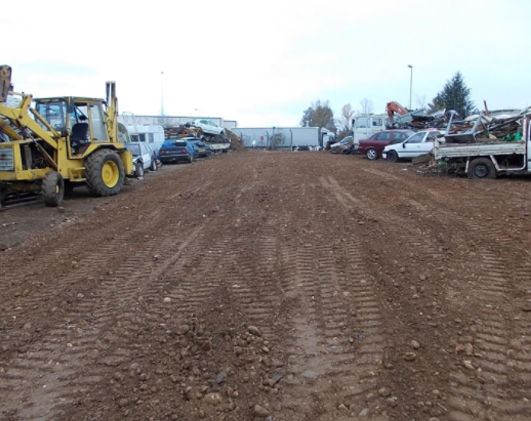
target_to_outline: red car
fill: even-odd
[[[361,154],[365,154],[368,159],[375,160],[381,157],[382,152],[385,147],[390,144],[401,143],[411,136],[415,134],[415,132],[411,130],[383,130],[373,135],[367,139],[360,140],[358,151]]]

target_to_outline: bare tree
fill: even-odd
[[[333,112],[330,106],[328,101],[321,102],[320,100],[315,101],[311,106],[303,112],[303,117],[300,123],[302,127],[313,127],[326,128],[331,131],[336,132],[337,128],[336,129],[335,122]]]
[[[373,110],[373,102],[366,98],[362,99],[360,102],[362,109],[361,111],[363,116],[364,115],[367,116],[367,115],[371,115]]]
[[[350,130],[352,121],[352,118],[355,113],[355,112],[352,108],[351,104],[346,104],[342,107],[341,112],[341,124],[346,131]]]
[[[420,96],[421,95],[417,95],[416,98],[416,103],[418,108],[421,109],[426,108],[427,101],[426,99],[426,95]]]

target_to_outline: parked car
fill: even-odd
[[[411,130],[385,130],[374,134],[367,139],[363,139],[359,141],[359,146],[358,150],[360,154],[365,154],[368,159],[375,160],[380,157],[385,147],[390,144],[401,143],[411,136],[415,134],[415,132]]]
[[[202,119],[196,119],[191,123],[195,126],[201,128],[204,133],[215,135],[219,135],[223,134],[224,130],[223,128],[218,126],[211,121],[210,120]]]
[[[211,146],[209,143],[203,142],[205,146],[206,152],[206,156],[209,157],[212,155],[212,151]]]
[[[155,153],[148,143],[144,142],[130,142],[125,144],[126,149],[132,152],[133,156],[133,162],[135,175],[138,177],[142,177],[146,169],[153,171],[157,171],[157,158]]]
[[[353,144],[354,139],[353,136],[346,136],[346,137],[342,139],[342,140],[331,145],[330,146],[331,152],[334,153],[342,153],[345,151],[349,150]]]
[[[187,162],[192,163],[194,159],[194,146],[185,139],[166,139],[162,145],[159,152],[160,161],[164,164],[172,162],[178,163],[179,162]]]
[[[208,157],[211,153],[211,150],[209,146],[207,151],[207,146],[201,139],[195,138],[183,138],[185,139],[193,146],[194,150],[194,158]]]
[[[400,159],[412,159],[424,154],[429,153],[433,148],[435,139],[443,134],[439,131],[435,130],[429,130],[427,131],[423,131],[416,133],[403,142],[386,146],[382,153],[382,157],[390,162],[396,162]]]

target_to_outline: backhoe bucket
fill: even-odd
[[[12,91],[13,88],[11,84],[11,78],[12,70],[10,66],[4,65],[0,65],[0,103],[6,102],[10,91]]]

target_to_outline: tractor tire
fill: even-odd
[[[107,149],[101,149],[88,157],[85,163],[85,176],[87,185],[92,192],[98,196],[109,196],[118,194],[123,186],[125,178],[124,166],[118,153],[113,150]]]
[[[485,158],[476,158],[470,163],[467,174],[468,178],[475,179],[495,179],[497,175],[496,169],[491,159]]]
[[[53,171],[49,171],[45,176],[42,182],[41,187],[41,196],[45,205],[51,207],[57,207],[63,200],[65,192],[65,183],[63,178],[59,172]]]

